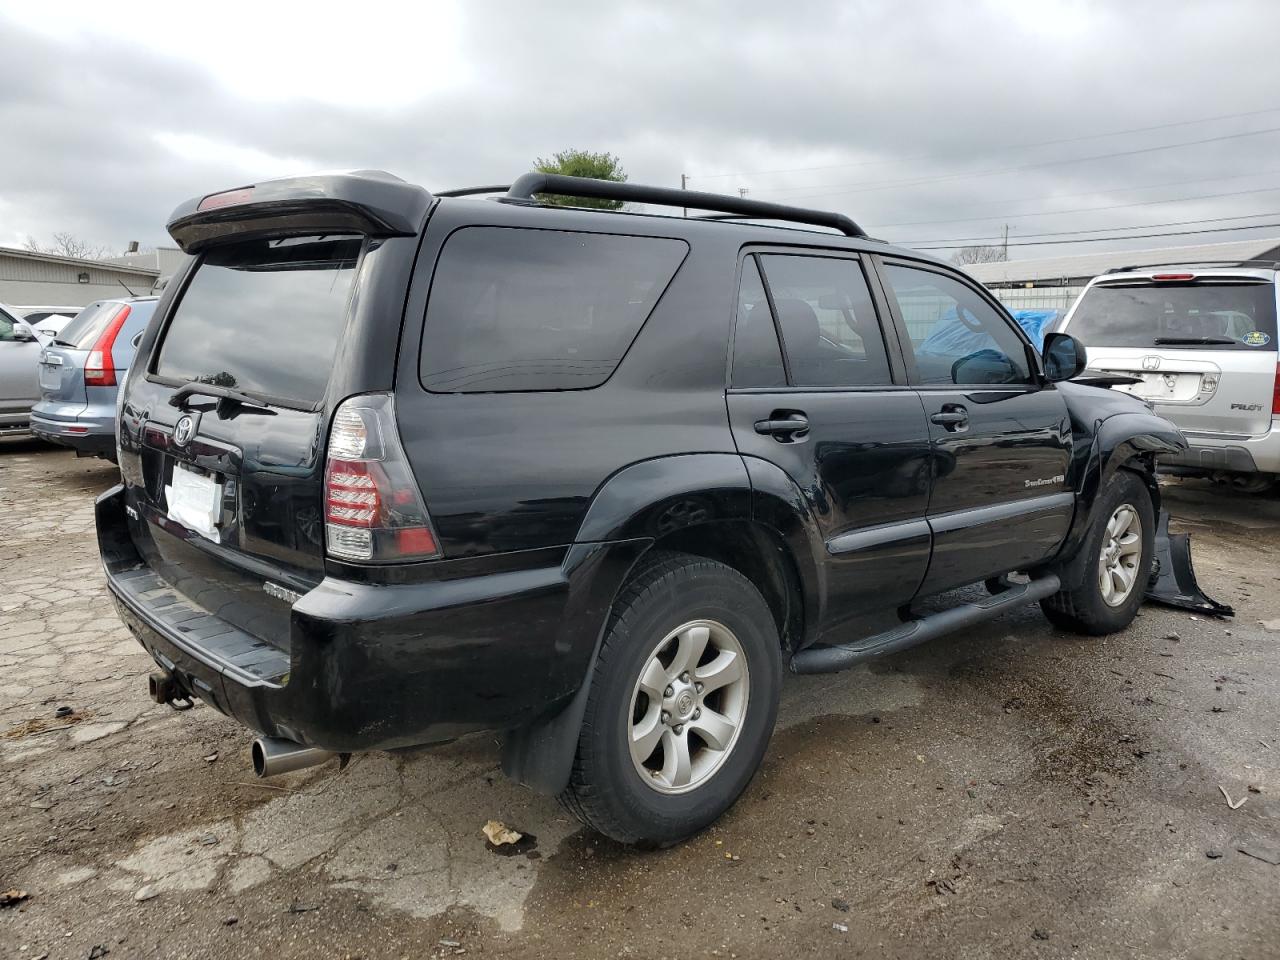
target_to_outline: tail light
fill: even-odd
[[[335,411],[330,431],[325,481],[325,519],[327,554],[338,559],[373,562],[427,559],[441,556],[431,521],[401,445],[396,428],[393,397],[387,394],[371,394],[348,398]]]
[[[112,318],[92,346],[84,365],[84,379],[86,386],[117,386],[117,379],[112,354],[114,343],[131,311],[130,305],[124,305]]]
[[[1280,364],[1278,364],[1276,375],[1273,385],[1273,401],[1272,412],[1273,416],[1280,416]]]

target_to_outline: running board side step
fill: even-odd
[[[796,653],[789,662],[791,671],[798,674],[816,674],[842,671],[864,661],[900,651],[962,628],[998,617],[1012,608],[1044,599],[1059,591],[1060,581],[1057,575],[1050,574],[1023,584],[1016,584],[1005,590],[981,601],[967,603],[910,621],[892,629],[854,643],[844,645],[811,647]]]

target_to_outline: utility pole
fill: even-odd
[[[687,180],[688,178],[686,174],[682,173],[681,176],[681,190],[687,190]],[[687,218],[688,212],[687,214],[688,208],[684,207],[682,211],[682,215]]]
[[[739,187],[738,191],[740,198],[745,198],[749,192],[747,187]]]
[[[1004,225],[1003,236],[1003,260],[1007,262],[1008,258],[1007,254],[1008,246],[1008,233],[1009,227],[1007,223]]]

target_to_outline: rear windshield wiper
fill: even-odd
[[[1190,337],[1186,338],[1166,337],[1160,337],[1153,340],[1155,345],[1234,345],[1240,342],[1229,338],[1217,337]]]
[[[273,413],[268,404],[245,393],[223,386],[191,381],[178,388],[169,399],[169,404],[180,409],[187,409],[187,399],[192,396],[202,396],[231,401],[238,404],[262,409]]]

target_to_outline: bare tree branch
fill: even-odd
[[[1002,246],[987,245],[960,247],[952,257],[952,263],[959,265],[996,262],[1003,262],[1008,260],[1007,254]]]

